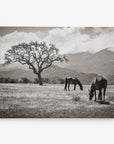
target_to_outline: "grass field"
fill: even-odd
[[[93,100],[91,101],[88,100],[88,88],[91,86],[84,86],[84,91],[80,91],[78,87],[76,91],[73,91],[73,86],[70,87],[71,91],[64,91],[64,85],[50,85],[40,86],[36,84],[0,84],[0,118],[114,118],[114,86],[108,86],[106,95],[106,99],[107,103],[103,104],[98,103]]]

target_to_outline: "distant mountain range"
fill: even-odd
[[[94,73],[102,75],[113,75],[114,73],[114,51],[110,51],[107,47],[107,49],[102,50],[94,54],[86,52],[74,54],[67,54],[66,56],[69,60],[68,64],[67,62],[66,64],[65,62],[60,65],[63,67],[65,67],[72,70],[76,70],[78,72],[90,73]]]
[[[109,50],[110,49],[104,49],[94,54],[86,52],[79,53],[73,54],[66,54],[66,56],[69,60],[69,62],[68,63],[64,62],[60,63],[55,63],[55,66],[49,68],[42,73],[42,76],[45,77],[56,80],[56,79],[61,78],[65,79],[65,77],[70,76],[74,77],[76,76],[85,84],[90,84],[92,79],[96,76],[99,75],[106,75],[108,78],[110,84],[114,84],[114,52]],[[0,65],[0,77],[8,77],[18,79],[24,77],[26,77],[32,80],[37,77],[32,71],[27,68],[29,67],[16,63],[13,64],[5,66]]]

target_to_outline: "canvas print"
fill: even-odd
[[[0,118],[114,118],[114,27],[25,27],[5,27],[1,26],[0,29]]]

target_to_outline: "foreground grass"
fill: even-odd
[[[88,96],[88,86],[84,86],[84,90],[82,93],[77,87],[77,91],[64,91],[64,85],[54,85],[40,86],[31,84],[25,84],[27,85],[21,84],[1,84],[0,87],[0,117],[3,118],[114,118],[114,98],[113,100],[114,92],[114,86],[112,86],[108,87],[107,92],[106,100],[109,101],[109,104],[105,104],[95,103],[94,101],[90,102],[89,103]]]

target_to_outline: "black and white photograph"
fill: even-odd
[[[113,0],[108,0],[102,1],[97,0],[93,1],[89,0],[45,0],[1,0],[0,3],[0,80],[0,142],[4,144],[63,144],[113,144],[114,116],[114,21],[113,16],[114,10]]]
[[[24,26],[20,27],[12,26],[1,26],[0,29],[0,118],[114,118],[114,27],[34,27],[30,27]]]

